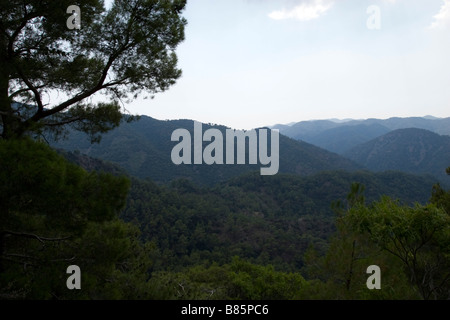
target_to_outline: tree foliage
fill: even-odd
[[[149,266],[149,246],[142,246],[137,228],[119,220],[117,215],[124,205],[129,185],[128,179],[95,172],[88,173],[83,169],[68,162],[47,146],[27,139],[20,140],[0,140],[0,246],[0,295],[4,298],[32,298],[36,299],[59,298],[120,298],[139,295],[139,290],[125,292],[125,282],[130,286],[139,287],[146,278],[146,272]],[[66,270],[69,265],[78,265],[82,271],[82,292],[72,292],[66,288]]]
[[[122,117],[119,101],[123,99],[133,99],[143,92],[151,95],[169,88],[182,74],[177,67],[176,47],[184,38],[185,19],[180,16],[186,0],[115,0],[110,9],[106,10],[102,0],[87,0],[75,1],[81,12],[81,28],[71,30],[65,25],[70,16],[66,11],[74,2],[70,0],[55,1],[51,0],[27,1],[12,0],[0,2],[0,117],[3,138],[20,137],[26,132],[47,129],[61,130],[63,125],[71,124],[77,129],[87,132],[94,140],[99,138],[98,134],[117,126]],[[110,101],[96,104],[86,100],[99,92],[110,97]],[[55,93],[60,93],[59,97],[55,99]]]
[[[211,188],[201,187],[187,180],[174,181],[169,187],[147,181],[123,178],[121,171],[109,166],[102,166],[116,175],[101,172],[101,163],[87,164],[93,171],[88,171],[68,162],[45,144],[27,139],[0,140],[0,166],[5,169],[0,174],[0,249],[0,297],[12,299],[248,299],[444,299],[448,296],[449,244],[449,215],[445,210],[449,193],[435,186],[430,203],[411,204],[411,193],[400,190],[390,196],[407,196],[404,203],[379,196],[375,191],[401,182],[398,177],[386,184],[364,185],[351,182],[356,176],[365,182],[373,180],[374,175],[349,175],[329,172],[306,178],[287,176],[267,177],[248,175]],[[82,272],[82,290],[67,290],[67,265],[78,265]],[[382,290],[369,290],[366,286],[368,265],[378,265],[382,271]],[[332,198],[343,198],[341,205],[334,207],[338,214],[333,217],[330,206]],[[351,184],[350,193],[343,191]]]
[[[273,266],[269,265],[264,266],[253,264],[238,257],[233,257],[231,262],[221,266],[214,264],[208,267],[197,265],[189,268],[183,272],[174,273],[166,272],[155,272],[149,282],[151,295],[155,299],[212,299],[267,300],[290,300],[299,298],[302,290],[307,286],[307,282],[300,274],[284,272],[275,270]]]
[[[424,205],[417,205],[413,207],[402,206],[385,196],[381,201],[373,203],[370,207],[359,205],[351,208],[344,219],[357,234],[365,235],[369,241],[384,251],[397,258],[402,263],[405,274],[409,277],[411,284],[415,286],[423,299],[444,299],[448,297],[450,286],[450,217],[448,213],[432,204]]]

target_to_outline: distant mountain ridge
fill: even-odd
[[[157,120],[147,116],[142,116],[140,120],[129,123],[123,123],[117,128],[103,135],[101,144],[91,144],[85,134],[74,131],[69,133],[68,139],[50,143],[53,147],[70,151],[76,151],[118,165],[130,174],[139,178],[149,178],[157,182],[164,183],[181,178],[186,178],[198,183],[209,185],[224,181],[250,171],[260,171],[261,164],[255,165],[205,165],[174,165],[171,160],[171,150],[178,142],[171,142],[171,136],[174,130],[182,128],[188,130],[193,137],[193,120],[169,120],[165,121]],[[353,171],[361,169],[361,166],[341,156],[305,142],[295,140],[280,134],[279,146],[280,150],[280,163],[279,172],[303,175],[310,175],[326,170],[340,170]],[[203,131],[213,127],[225,132],[226,127],[217,125],[203,124]],[[204,142],[203,147],[209,143]]]
[[[450,118],[433,120],[410,118],[405,120],[394,118],[388,121],[380,120],[389,126],[382,125],[375,119],[365,120],[363,124],[355,120],[353,125],[335,123],[325,120],[295,124],[301,126],[305,135],[309,135],[311,143],[303,140],[295,140],[280,133],[280,158],[279,173],[284,173],[308,176],[324,171],[341,170],[352,172],[363,169],[375,171],[396,170],[416,174],[430,174],[447,184],[448,178],[445,174],[445,170],[450,164],[450,153],[449,136],[444,136],[422,129],[407,129],[391,130],[390,128],[404,124],[433,123],[436,130],[442,127]],[[73,151],[106,161],[123,169],[129,174],[143,179],[148,178],[159,183],[165,183],[181,178],[185,178],[199,184],[210,185],[223,182],[248,172],[259,171],[262,165],[206,165],[174,165],[171,160],[171,150],[178,142],[171,141],[171,136],[174,130],[182,128],[187,129],[193,137],[194,120],[170,120],[162,121],[143,115],[139,121],[122,124],[117,128],[103,135],[101,144],[91,144],[86,135],[75,131],[69,133],[68,139],[51,143],[53,147],[69,151]],[[229,128],[219,125],[203,124],[203,132],[211,128],[216,128],[223,132]],[[203,148],[210,143],[204,141]]]
[[[450,136],[442,135],[437,134],[428,130],[415,128],[409,128],[405,129],[398,129],[359,145],[347,151],[344,155],[348,158],[366,167],[370,170],[374,171],[397,170],[410,173],[427,173],[439,178],[443,181],[449,180],[444,170],[450,165]]]
[[[345,125],[332,128],[324,131],[308,139],[309,143],[339,154],[344,155],[346,151],[347,151],[355,146],[387,133],[391,130],[377,123],[369,124]]]
[[[348,150],[360,143],[363,143],[377,137],[375,134],[382,135],[390,131],[398,129],[414,128],[425,129],[441,135],[450,135],[450,117],[446,118],[438,118],[430,116],[424,117],[415,117],[401,118],[395,117],[387,119],[377,119],[353,120],[337,122],[332,120],[319,120],[303,121],[288,125],[276,125],[271,128],[275,129],[279,129],[282,134],[297,140],[301,140],[313,144],[342,155]],[[349,142],[349,132],[361,136],[367,135],[365,138]],[[369,128],[375,125],[379,128],[386,128],[387,131],[380,130],[377,133]],[[341,144],[343,148],[334,147]],[[374,134],[366,134],[371,131]],[[344,127],[346,129],[337,129]]]
[[[425,129],[435,132],[442,135],[450,135],[450,117],[443,118],[435,117],[431,115],[427,115],[423,117],[393,117],[386,119],[378,119],[374,118],[362,119],[334,119],[312,120],[308,120],[296,122],[291,122],[288,124],[279,124],[268,126],[272,129],[279,129],[284,134],[290,136],[295,135],[297,130],[302,129],[302,127],[310,128],[313,127],[319,127],[318,131],[322,131],[318,125],[322,125],[322,129],[328,129],[345,125],[353,125],[377,123],[386,127],[391,130],[414,127]],[[306,133],[309,134],[308,129],[306,129]],[[298,134],[302,134],[300,131]]]
[[[302,121],[289,125],[276,125],[271,127],[294,139],[304,141],[348,158],[370,170],[376,171],[389,170],[398,170],[411,173],[426,173],[431,174],[447,185],[449,180],[444,171],[450,164],[449,147],[447,141],[450,136],[450,118],[438,118],[428,115],[424,117],[418,117],[379,119],[351,120],[338,122],[333,119],[325,120]],[[381,141],[390,141],[390,144],[382,144]],[[415,153],[418,149],[420,153]]]

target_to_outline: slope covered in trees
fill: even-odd
[[[373,171],[396,170],[418,174],[423,173],[431,174],[446,184],[447,177],[445,172],[450,156],[450,136],[442,136],[427,130],[411,128],[409,129],[399,129],[360,145],[348,151],[344,155]]]
[[[345,155],[345,152],[354,147],[378,137],[387,133],[391,130],[379,124],[375,123],[374,124],[344,125],[321,132],[307,139],[306,141],[312,144],[341,155]]]
[[[82,165],[86,170],[68,161],[46,145],[29,137],[47,138],[49,133],[60,135],[69,126],[88,135],[91,141],[98,141],[101,135],[133,117],[124,117],[119,101],[137,98],[142,92],[151,95],[168,89],[180,76],[175,49],[184,38],[185,19],[181,16],[186,0],[157,0],[113,1],[107,10],[100,0],[80,0],[76,3],[83,8],[83,28],[72,30],[67,23],[67,9],[74,4],[70,0],[52,1],[11,0],[0,3],[0,297],[6,299],[281,299],[318,298],[340,299],[404,298],[448,298],[449,242],[449,192],[436,185],[432,188],[431,203],[426,203],[432,182],[429,178],[389,172],[377,174],[355,171],[361,167],[352,162],[306,143],[281,136],[280,172],[294,174],[268,177],[248,173],[260,167],[170,166],[171,134],[177,128],[192,130],[192,121],[159,122],[144,116],[142,121],[124,125],[106,135],[104,145],[91,145],[78,140],[65,142],[68,150],[78,150],[121,165],[129,174],[171,184],[166,186],[125,176],[121,169],[78,153],[62,152],[65,157]],[[375,263],[383,269],[383,291],[367,291],[363,269]],[[73,265],[81,270],[81,289],[67,287],[68,269]],[[95,94],[107,94],[110,100],[93,104]],[[385,124],[394,130],[398,119],[389,119]],[[441,119],[440,128],[448,131],[448,119]],[[334,123],[320,122],[322,129],[332,129]],[[362,195],[359,183],[366,185],[366,193]],[[385,194],[400,201],[379,198]],[[409,119],[410,123],[423,122],[419,119]]]
[[[68,135],[68,139],[52,143],[54,147],[70,151],[77,150],[84,154],[114,163],[126,170],[129,174],[142,179],[149,178],[158,182],[166,183],[175,179],[184,178],[206,185],[212,185],[240,175],[247,172],[260,170],[261,165],[215,165],[175,165],[171,159],[171,150],[178,142],[171,142],[171,136],[174,131],[181,128],[188,130],[193,138],[194,124],[192,120],[181,120],[161,121],[145,116],[141,116],[140,120],[129,123],[124,123],[119,127],[103,135],[101,143],[92,145],[84,134],[73,131]],[[325,170],[346,170],[353,171],[362,167],[349,160],[330,152],[304,142],[296,141],[280,134],[279,149],[280,173],[292,173],[302,175],[309,175]],[[227,127],[207,124],[203,124],[203,131],[213,128],[220,129],[224,138]],[[206,147],[208,143],[204,142],[202,147]]]
[[[187,180],[178,180],[167,186],[132,178],[130,183],[113,167],[114,176],[103,172],[112,170],[110,165],[102,167],[102,161],[94,165],[83,156],[77,158],[92,171],[87,171],[67,161],[43,144],[27,140],[13,140],[0,142],[0,159],[2,167],[7,169],[1,177],[1,227],[2,243],[0,280],[2,297],[9,299],[307,299],[399,299],[442,298],[447,289],[446,273],[433,273],[431,292],[420,280],[435,268],[446,271],[448,252],[448,193],[437,185],[432,190],[431,204],[427,205],[433,180],[396,172],[375,173],[363,172],[325,172],[307,177],[291,175],[263,176],[251,173],[212,187],[199,186]],[[427,243],[412,260],[390,253],[392,234],[405,239],[413,251],[421,242],[410,231],[418,232]],[[383,269],[383,290],[376,292],[366,290],[364,268],[375,263]],[[82,290],[71,291],[66,288],[67,265],[78,265],[82,271]],[[364,198],[357,187],[348,197],[348,188],[356,181],[365,185]],[[383,219],[392,219],[391,231],[383,229]],[[411,271],[405,262],[416,261],[416,269]],[[381,195],[388,195],[399,202],[383,200]]]
[[[353,183],[350,193],[340,193],[343,202],[336,202],[333,215],[326,206],[312,214],[306,214],[299,209],[308,196],[300,200],[296,192],[302,184],[298,176],[277,181],[254,176],[240,178],[210,192],[199,189],[184,180],[164,192],[147,184],[147,194],[156,193],[155,207],[147,210],[147,217],[139,217],[136,222],[143,221],[141,229],[149,231],[159,250],[153,257],[155,263],[149,285],[153,296],[162,299],[413,299],[446,299],[449,287],[448,268],[449,238],[448,193],[435,186],[431,200],[413,204],[395,200],[395,195],[373,198],[372,185],[363,191],[360,184]],[[378,265],[382,271],[382,290],[368,290],[366,268],[371,265]],[[168,208],[161,217],[157,214],[164,206],[158,199],[171,204],[172,214]],[[331,182],[328,188],[344,177],[332,178],[325,173],[323,181]],[[397,176],[392,182],[402,184],[408,181]],[[429,198],[430,192],[423,190],[423,199]],[[411,190],[406,183],[403,196]],[[296,210],[289,210],[289,204],[295,204]],[[281,196],[284,190],[294,193]],[[273,208],[277,215],[269,214]],[[409,250],[404,252],[401,243]],[[358,178],[357,174],[349,179]],[[308,190],[308,181],[304,185]],[[208,204],[209,199],[214,205]]]
[[[152,241],[160,249],[155,259],[155,270],[170,268],[178,269],[184,266],[206,263],[211,260],[220,263],[227,263],[235,255],[242,257],[254,263],[274,265],[277,269],[289,271],[298,270],[304,265],[303,256],[309,245],[314,245],[325,250],[328,239],[334,230],[334,216],[331,205],[336,200],[345,199],[349,186],[356,181],[366,185],[366,195],[371,201],[379,199],[384,193],[406,204],[417,202],[424,203],[428,200],[434,180],[395,172],[375,174],[367,172],[350,173],[344,172],[326,172],[307,177],[289,175],[279,175],[272,177],[264,177],[257,174],[249,174],[212,187],[201,187],[186,180],[175,181],[169,187],[159,186],[149,181],[141,181],[133,179],[126,207],[121,216],[126,221],[132,221],[138,225],[145,241]]]

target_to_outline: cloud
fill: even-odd
[[[332,7],[334,1],[328,0],[314,0],[310,1],[305,1],[291,9],[284,9],[271,12],[268,16],[272,19],[277,20],[294,19],[302,21],[307,21],[315,19],[322,15]]]
[[[439,13],[434,16],[434,22],[430,25],[429,29],[441,29],[450,26],[450,0],[444,0],[444,3],[441,8]]]

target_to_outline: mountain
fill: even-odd
[[[283,125],[279,124],[272,127],[275,129],[279,129],[282,134],[297,140],[302,140],[342,155],[348,150],[357,145],[368,141],[393,130],[409,128],[414,128],[425,129],[441,135],[450,135],[450,118],[438,118],[429,116],[417,117],[400,118],[396,117],[387,119],[346,120],[340,122],[329,120],[320,120],[304,121],[288,125]]]
[[[326,130],[308,139],[308,142],[321,148],[343,155],[347,151],[355,146],[373,139],[389,132],[391,130],[386,127],[376,123],[371,124],[345,125]]]
[[[304,139],[318,134],[326,130],[342,126],[357,125],[366,125],[377,124],[392,130],[408,128],[415,128],[424,129],[443,135],[450,135],[450,117],[444,118],[439,118],[428,115],[424,117],[405,117],[407,118],[394,117],[387,119],[372,119],[356,120],[346,119],[342,121],[335,121],[334,119],[326,120],[317,120],[303,121],[288,125],[278,124],[272,127],[274,129],[279,129],[281,133],[295,139]]]
[[[118,165],[132,175],[141,178],[149,178],[157,182],[164,183],[180,178],[186,178],[198,183],[209,185],[224,181],[247,172],[260,170],[261,165],[216,165],[184,165],[174,165],[171,159],[172,148],[179,143],[171,141],[171,136],[174,131],[181,128],[188,130],[193,138],[194,121],[190,120],[181,120],[161,121],[143,115],[140,120],[129,123],[123,123],[117,128],[103,135],[101,142],[97,144],[91,144],[84,133],[73,131],[69,132],[67,139],[50,143],[53,147],[69,151],[74,151]],[[280,173],[292,173],[302,175],[310,175],[325,170],[357,170],[362,167],[343,157],[302,141],[297,141],[280,134],[279,145]],[[226,127],[208,124],[202,124],[203,132],[211,128],[219,129],[224,135]],[[209,143],[204,143],[204,147]]]
[[[70,162],[74,163],[88,171],[95,171],[108,173],[113,175],[118,176],[128,175],[126,171],[117,165],[113,164],[112,163],[95,158],[90,157],[84,154],[82,154],[78,151],[74,151],[74,152],[61,149],[56,149],[56,151],[64,157]]]
[[[426,117],[411,117],[403,118],[395,117],[383,120],[375,119],[369,119],[361,121],[366,124],[377,123],[382,125],[392,130],[412,128],[425,129],[441,135],[450,135],[450,117],[446,118],[431,118],[431,115]],[[350,122],[347,124],[357,124],[362,122],[355,119],[355,121]]]
[[[433,120],[437,120],[440,118],[436,117],[435,117],[431,115],[428,115],[423,117],[425,119]]]
[[[383,194],[409,205],[418,202],[424,204],[429,200],[431,189],[436,180],[427,174],[422,176],[392,171],[379,172],[335,170],[305,175],[280,173],[274,176],[262,176],[257,172],[248,172],[212,186],[201,185],[194,182],[198,177],[191,172],[190,179],[179,179],[160,186],[152,181],[131,177],[131,185],[126,205],[120,215],[123,220],[134,223],[139,227],[143,241],[152,243],[157,249],[152,251],[152,271],[179,270],[185,267],[215,262],[219,264],[228,263],[233,256],[240,256],[254,263],[274,265],[278,270],[293,271],[301,269],[305,264],[304,258],[306,250],[312,245],[323,254],[326,250],[329,238],[335,230],[335,217],[331,205],[334,201],[342,200],[344,205],[351,185],[356,182],[365,186],[365,196],[367,203],[380,199]],[[144,116],[140,121],[123,126],[119,133],[113,131],[106,135],[100,144],[90,145],[85,139],[75,140],[76,132],[65,143],[72,148],[83,146],[91,153],[99,152],[112,158],[122,155],[121,161],[125,164],[136,158],[135,149],[142,152],[141,157],[147,157],[144,163],[170,152],[171,146],[161,138],[180,125],[192,126],[192,120],[159,121]],[[280,149],[285,149],[284,156],[303,157],[302,171],[336,167],[330,161],[343,159],[338,156],[308,144],[280,136]],[[122,170],[115,165],[103,160],[94,159],[78,151],[62,151],[65,157],[89,170],[105,171],[115,174],[123,174]],[[220,167],[203,165],[196,168],[207,167],[217,170],[240,166],[226,166]],[[290,170],[296,170],[295,162],[288,158],[285,164],[294,163]],[[159,164],[151,170],[169,170]],[[164,147],[165,152],[159,152]]]
[[[304,121],[293,124],[288,126],[286,125],[277,125],[272,128],[275,129],[279,129],[281,134],[285,135],[294,139],[299,140],[309,141],[309,139],[326,130],[330,129],[335,128],[341,125],[335,122],[328,120],[314,120],[312,121]]]
[[[344,154],[346,157],[374,171],[393,170],[399,170],[405,172],[420,174],[425,173],[431,174],[445,182],[448,180],[445,170],[450,164],[450,136],[443,136],[427,130],[414,128],[408,129],[398,129],[353,148]]]

